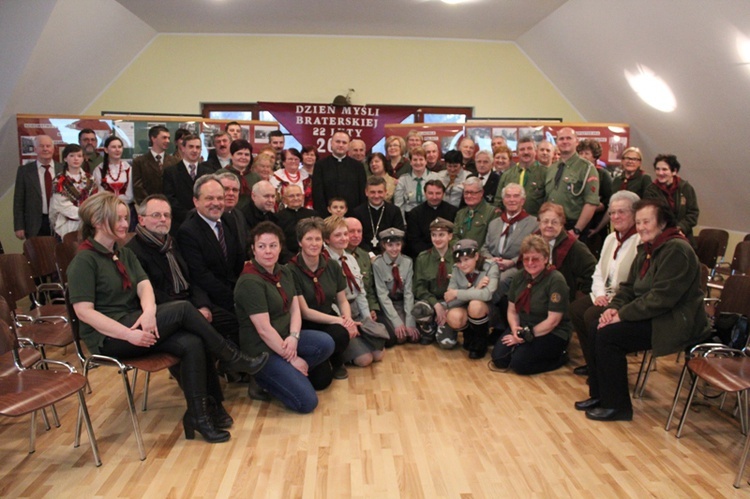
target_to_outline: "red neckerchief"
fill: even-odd
[[[404,285],[403,281],[400,275],[399,269],[397,263],[397,258],[391,264],[394,281],[392,288],[392,294],[394,295],[398,294],[399,291],[403,291]]]
[[[561,241],[557,242],[554,246],[553,253],[553,263],[556,268],[561,268],[569,252],[575,243],[576,240],[572,238],[567,236],[567,233],[563,232],[564,237]]]
[[[110,252],[105,252],[94,246],[93,243],[88,239],[79,244],[78,250],[90,250],[110,258],[115,264],[118,271],[122,278],[122,282],[123,290],[127,290],[131,288],[132,284],[126,269],[121,260],[120,260],[116,251]]]
[[[226,168],[229,171],[236,174],[240,183],[240,194],[245,195],[251,195],[251,190],[247,181],[247,180],[240,170],[236,169],[233,165],[229,164]]]
[[[617,242],[617,246],[614,252],[613,260],[617,258],[617,254],[626,240],[637,233],[635,226],[632,226],[625,234],[621,236],[619,232],[615,232]]]
[[[475,270],[469,274],[465,274],[466,279],[469,283],[469,288],[473,287],[475,281],[479,274],[480,273]]]
[[[511,219],[504,210],[501,214],[501,218],[505,224],[504,229],[500,237],[506,236],[508,234],[509,230],[513,224],[522,220],[529,216],[527,212],[523,208],[516,216]]]
[[[300,262],[299,254],[293,257],[290,262],[302,271],[307,277],[311,279],[314,285],[314,291],[316,300],[319,306],[322,306],[325,301],[325,293],[320,282],[320,277],[326,268],[327,258],[325,255],[321,255],[318,268],[313,272],[304,265],[304,261]]]
[[[254,259],[249,262],[246,262],[243,269],[242,274],[248,274],[260,276],[261,278],[275,286],[281,296],[283,304],[283,312],[285,313],[289,311],[289,299],[284,289],[281,284],[281,267],[277,265],[275,267],[275,273],[273,274],[268,273],[265,269],[259,268]]]
[[[347,263],[347,258],[348,258],[346,254],[342,254],[340,261],[341,266],[349,288],[352,293],[355,289],[359,293],[361,290],[350,268]]]
[[[639,274],[640,278],[643,278],[649,269],[652,258],[653,252],[662,245],[668,241],[674,239],[681,239],[687,242],[687,240],[677,227],[673,227],[665,230],[658,236],[654,240],[652,243],[643,243],[643,245],[646,255]]]
[[[676,203],[674,195],[678,188],[679,180],[680,180],[679,176],[675,176],[671,185],[667,185],[659,182],[655,179],[654,183],[658,189],[664,193],[671,210],[674,212],[676,209],[675,203]]]
[[[639,169],[635,172],[633,174],[630,178],[625,175],[621,178],[623,179],[621,184],[619,190],[626,190],[629,181],[633,181],[642,176],[643,171]]]
[[[530,313],[531,295],[532,288],[538,283],[555,270],[555,265],[548,264],[544,271],[534,279],[532,279],[530,274],[524,270],[524,278],[528,281],[524,289],[516,299],[515,304],[516,310],[526,313]]]

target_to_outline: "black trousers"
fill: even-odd
[[[591,352],[589,342],[589,332],[596,329],[600,315],[607,308],[594,305],[589,295],[585,295],[578,298],[569,305],[569,314],[579,341],[586,365],[591,364]]]
[[[139,347],[124,340],[107,337],[99,353],[125,360],[158,352],[170,353],[180,359],[180,383],[186,399],[209,396],[218,401],[224,400],[211,353],[216,353],[223,347],[225,340],[190,303],[183,301],[176,301],[157,306],[156,319],[160,337],[152,347]],[[142,312],[138,310],[127,315],[119,322],[128,327],[134,324]]]
[[[535,374],[553,370],[561,367],[561,359],[567,345],[567,341],[550,333],[536,338],[530,343],[524,343],[511,347],[504,345],[501,340],[495,344],[492,354],[492,358],[496,366],[503,368],[509,368],[521,375]]]
[[[311,329],[323,332],[330,336],[334,341],[335,346],[334,351],[329,360],[333,368],[337,368],[344,364],[342,355],[349,345],[350,337],[347,329],[338,324],[322,324],[309,321],[303,320],[302,325],[302,329]]]
[[[589,389],[590,397],[600,399],[601,407],[609,409],[626,410],[632,409],[632,405],[629,392],[626,354],[633,352],[651,350],[652,325],[650,320],[642,321],[624,321],[608,325],[600,329],[589,330],[589,337],[591,361],[589,365]]]
[[[239,325],[237,317],[235,313],[218,306],[214,306],[211,311],[212,315],[212,319],[211,326],[224,337],[229,340],[237,346],[239,346]]]

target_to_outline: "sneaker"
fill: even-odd
[[[442,348],[447,349],[451,349],[455,347],[457,343],[457,333],[451,328],[447,325],[439,326],[436,334],[436,338],[438,345]]]
[[[348,378],[348,372],[345,366],[343,365],[342,365],[334,369],[333,374],[333,378],[339,380],[343,380]]]

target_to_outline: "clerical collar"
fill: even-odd
[[[385,204],[386,203],[382,203],[379,207],[378,205],[377,207],[368,202],[369,207],[375,210],[378,210],[382,208]]]
[[[332,153],[332,156],[338,160],[340,162],[344,160],[347,156],[346,154],[340,157],[335,154]]]

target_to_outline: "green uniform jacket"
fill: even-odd
[[[708,336],[709,330],[703,303],[704,294],[701,287],[700,265],[695,253],[688,243],[680,239],[671,239],[653,251],[650,267],[643,278],[638,275],[646,256],[643,245],[639,246],[638,251],[626,282],[621,283],[619,289],[609,307],[618,310],[620,319],[624,321],[652,320],[652,348],[654,355],[659,356],[680,351]]]
[[[500,210],[494,206],[489,204],[483,199],[476,208],[472,210],[467,206],[459,210],[454,221],[454,242],[463,239],[472,239],[477,242],[480,247],[485,241],[489,223],[496,218],[500,214]]]
[[[597,261],[586,245],[578,240],[572,246],[562,264],[558,260],[555,248],[558,248],[560,244],[563,240],[568,238],[567,232],[563,229],[561,233],[557,238],[553,250],[553,256],[552,261],[556,268],[563,276],[569,288],[569,299],[571,303],[576,299],[576,295],[578,291],[586,295],[590,294],[593,278],[593,274],[596,267]]]
[[[358,246],[353,251],[349,251],[355,258],[360,268],[365,289],[368,304],[370,311],[380,311],[380,306],[378,302],[373,279],[372,270],[372,263],[368,252]]]
[[[646,190],[652,182],[651,178],[640,169],[632,178],[628,180],[625,190],[636,193],[640,198],[644,198]],[[624,174],[613,179],[612,184],[612,192],[614,193],[620,191],[625,178]]]
[[[552,165],[547,171],[545,189],[547,201],[562,205],[567,220],[572,222],[579,219],[584,204],[599,205],[599,179],[596,167],[575,153],[566,162],[562,161]],[[565,163],[560,183],[555,188],[555,179],[560,163]]]
[[[531,289],[530,312],[528,313],[516,309],[522,326],[534,327],[547,318],[550,311],[562,313],[563,317],[559,324],[549,333],[557,336],[568,342],[572,334],[572,325],[570,321],[568,312],[569,304],[567,292],[568,287],[562,274],[555,270],[546,276],[542,275],[537,276],[537,281]],[[531,277],[526,271],[521,271],[513,277],[508,293],[508,300],[514,304],[521,293],[531,282]]]
[[[694,188],[684,179],[680,178],[677,189],[675,193],[675,200],[677,225],[685,236],[689,239],[692,246],[696,247],[695,241],[693,235],[693,229],[697,224],[700,211],[698,206],[697,197]],[[645,198],[652,198],[666,200],[666,194],[662,191],[652,182],[646,189]]]
[[[547,172],[547,168],[535,161],[528,169],[524,177],[523,186],[526,194],[526,198],[524,208],[530,215],[537,216],[539,209],[545,200],[545,185]],[[495,197],[494,205],[499,207],[502,206],[502,189],[507,185],[511,183],[521,184],[521,177],[522,169],[518,163],[503,173]]]
[[[446,268],[447,277],[443,286],[438,286],[437,278],[439,265],[441,258],[437,250],[433,247],[422,252],[418,256],[415,263],[414,292],[415,300],[422,300],[427,302],[434,307],[438,303],[443,301],[443,295],[447,290],[452,274],[454,261],[451,250],[447,250],[444,257]]]

